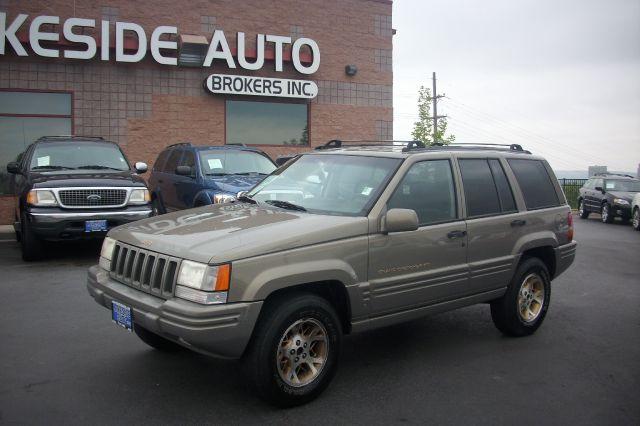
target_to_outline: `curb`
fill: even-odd
[[[14,240],[15,242],[15,234],[14,229],[12,225],[0,225],[0,240]]]

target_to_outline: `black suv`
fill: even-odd
[[[17,238],[21,243],[23,259],[27,261],[42,257],[42,240],[56,241],[104,236],[108,230],[115,226],[151,216],[150,195],[143,179],[137,175],[147,170],[147,164],[139,162],[132,168],[118,145],[100,138],[73,136],[45,136],[32,143],[20,157],[20,162],[12,162],[7,165],[7,171],[15,175],[15,193],[18,198],[16,205],[14,226]]]
[[[621,217],[624,222],[629,221],[632,215],[631,208],[631,203],[635,193],[640,192],[640,180],[627,175],[609,173],[607,174],[599,174],[592,177],[580,188],[578,198],[579,214],[582,219],[586,219],[591,212],[601,213],[603,223],[612,223],[615,217]]]

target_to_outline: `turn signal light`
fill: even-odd
[[[218,265],[218,270],[215,287],[215,292],[222,291],[228,291],[229,287],[230,280],[231,266],[230,264]]]
[[[569,212],[567,216],[567,227],[568,225],[567,236],[569,242],[573,241],[574,235],[573,217],[572,212]]]

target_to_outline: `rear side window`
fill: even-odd
[[[485,159],[460,159],[459,161],[463,183],[468,217],[484,216],[501,213],[501,209],[498,194],[494,180],[488,161]]]
[[[502,212],[513,212],[517,210],[515,202],[511,188],[505,173],[499,160],[490,158],[489,163],[493,176],[498,194]]]
[[[164,169],[164,165],[169,154],[169,151],[164,150],[166,151],[161,152],[156,160],[154,164],[153,170],[156,171],[163,171]]]
[[[177,167],[179,163],[179,161],[181,157],[182,151],[178,149],[173,149],[170,154],[166,164],[163,170],[166,173],[170,173],[174,174]]]
[[[547,170],[542,161],[536,160],[509,159],[508,162],[515,175],[521,190],[528,210],[545,208],[557,206],[560,204],[555,188]]]

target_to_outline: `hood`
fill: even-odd
[[[364,217],[352,217],[319,215],[245,203],[235,203],[207,206],[153,217],[115,228],[110,232],[109,236],[125,243],[164,254],[206,263],[221,263],[339,239],[348,238],[366,234],[368,230],[368,219]]]
[[[109,186],[116,187],[145,186],[145,182],[140,176],[129,171],[118,172],[92,171],[73,171],[73,173],[66,171],[50,171],[52,172],[31,173],[31,182],[34,188],[43,187],[100,187]]]
[[[618,191],[610,191],[609,194],[611,195],[615,198],[619,198],[627,200],[627,201],[631,202],[634,197],[637,193],[636,192]]]
[[[206,182],[206,187],[217,188],[221,191],[232,193],[234,194],[240,191],[247,191],[264,179],[267,175],[253,174],[248,175],[229,175],[210,177],[212,176],[207,177]]]

